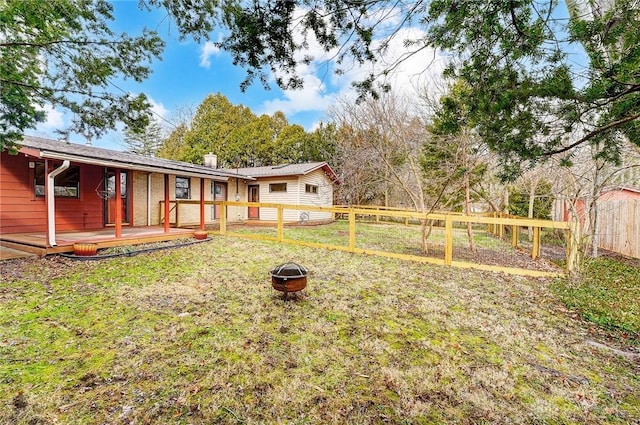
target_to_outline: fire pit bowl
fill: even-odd
[[[271,279],[272,283],[272,287],[276,290],[284,292],[285,298],[288,292],[297,292],[306,288],[308,270],[302,266],[292,262],[288,262],[277,266],[270,270]]]

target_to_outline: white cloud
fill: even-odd
[[[405,40],[414,40],[423,38],[425,34],[422,29],[414,27],[400,29],[387,43],[383,52],[379,55],[377,63],[356,64],[339,76],[333,75],[334,84],[339,84],[341,88],[341,95],[350,98],[356,96],[352,83],[363,80],[371,74],[380,76],[388,70],[390,71],[385,77],[380,77],[377,83],[387,83],[391,85],[393,91],[411,98],[417,96],[426,91],[441,90],[442,75],[446,62],[445,58],[431,48],[410,48],[405,45]],[[372,49],[379,48],[385,40],[379,39],[374,41]]]
[[[304,79],[304,85],[302,89],[294,90],[284,90],[282,98],[270,100],[264,102],[260,111],[262,113],[272,114],[277,111],[281,111],[286,115],[292,115],[299,112],[310,111],[324,111],[333,103],[334,95],[327,92],[325,85],[317,75],[314,67],[303,66],[298,69],[299,75]]]
[[[201,50],[200,57],[200,66],[204,67],[209,69],[211,65],[210,57],[220,54],[220,50],[212,41],[207,41]]]
[[[157,102],[152,98],[148,96],[147,97],[151,106],[151,111],[152,111],[154,115],[153,119],[157,121],[161,121],[166,118],[170,111],[160,102]]]
[[[42,130],[53,130],[61,128],[64,124],[64,114],[61,112],[53,108],[52,104],[46,104],[43,108],[39,109],[46,113],[46,120],[38,126]]]
[[[339,66],[343,72],[339,75],[334,74],[336,52],[324,52],[319,43],[309,35],[307,40],[309,48],[303,52],[299,52],[296,58],[300,60],[304,56],[311,56],[315,60],[309,65],[302,65],[297,68],[298,75],[304,79],[304,88],[299,90],[284,90],[281,97],[263,102],[261,112],[270,114],[279,110],[288,116],[307,111],[327,111],[337,98],[355,99],[357,95],[352,83],[363,80],[371,74],[377,75],[388,69],[392,69],[383,82],[391,84],[393,91],[414,98],[420,93],[441,90],[442,73],[446,60],[433,49],[427,48],[412,50],[404,44],[407,39],[415,40],[423,38],[425,34],[421,28],[410,27],[401,29],[388,39],[383,54],[376,64],[366,63],[360,64],[355,61],[351,64],[346,62]],[[385,39],[381,38],[373,42],[374,49],[382,45]],[[395,15],[389,14],[389,27],[394,27],[393,20]],[[302,35],[298,33],[299,41],[303,40]]]

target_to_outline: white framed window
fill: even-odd
[[[313,194],[317,194],[318,192],[318,187],[317,185],[305,184],[305,193]]]
[[[287,183],[273,183],[269,184],[269,192],[286,192],[287,190]]]
[[[186,177],[176,177],[175,184],[175,199],[191,199],[190,192],[190,178]]]

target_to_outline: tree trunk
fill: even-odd
[[[600,177],[600,166],[596,160],[596,164],[591,195],[591,199],[589,211],[589,221],[590,227],[589,231],[591,256],[595,259],[598,255],[599,236],[598,221],[599,212],[598,209],[598,202],[599,192],[601,188]]]
[[[569,247],[567,254],[567,268],[570,273],[574,275],[579,274],[583,263],[584,255],[583,233],[583,229],[581,225],[579,216],[576,212],[574,207],[570,219],[571,222],[568,241]]]
[[[599,231],[598,226],[599,214],[597,200],[594,199],[591,209],[591,233],[590,237],[591,241],[591,257],[595,258],[599,255],[598,251],[599,239]]]
[[[502,209],[504,213],[509,214],[509,187],[505,185],[503,195],[503,207]],[[497,211],[495,208],[493,210]]]
[[[462,143],[464,167],[465,167],[464,181],[465,197],[465,213],[468,217],[471,213],[470,188],[470,183],[468,162],[467,151],[467,140],[463,140]],[[466,226],[469,243],[469,248],[471,252],[475,252],[476,250],[473,237],[473,233],[472,226],[471,222],[467,222]]]
[[[528,214],[528,218],[534,218],[534,206],[535,202],[536,192],[538,182],[537,179],[531,183],[529,194]],[[528,226],[528,238],[531,242],[533,238],[533,228]]]
[[[424,254],[428,254],[428,240],[432,232],[433,228],[434,220],[430,219],[420,219],[421,226],[422,248]]]

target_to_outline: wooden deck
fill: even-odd
[[[60,232],[56,234],[57,247],[46,247],[46,233],[27,233],[0,235],[0,244],[3,248],[0,252],[0,259],[21,258],[15,251],[21,251],[27,254],[34,254],[40,257],[51,254],[73,252],[73,244],[79,242],[95,243],[99,249],[110,247],[163,241],[191,237],[194,229],[180,228],[170,228],[167,234],[162,226],[156,227],[126,227],[122,229],[122,237],[117,239],[113,228],[68,232]]]

